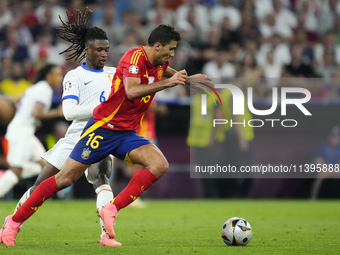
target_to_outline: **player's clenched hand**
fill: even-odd
[[[189,78],[198,79],[202,79],[211,80],[209,76],[202,74],[198,73],[200,74],[196,74],[188,77]]]
[[[176,73],[170,78],[169,79],[170,83],[170,87],[171,87],[175,86],[179,84],[184,85],[188,76],[187,75],[186,69],[185,71],[184,69]]]
[[[214,86],[214,84],[211,80],[209,76],[202,74],[198,73],[200,74],[197,74],[187,77],[186,81],[186,85],[189,85],[193,87],[201,87],[203,83],[211,86]]]

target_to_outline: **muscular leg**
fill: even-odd
[[[140,196],[143,192],[151,187],[155,181],[156,181],[169,169],[169,165],[166,159],[161,151],[153,144],[148,144],[130,151],[129,155],[130,159],[133,163],[142,165],[147,168],[136,174],[131,180],[128,185],[112,202],[107,204],[101,209],[100,214],[104,222],[105,228],[109,235],[113,238],[115,237],[114,226],[115,219],[119,210],[125,207],[130,204]]]
[[[33,186],[26,191],[20,199],[15,208],[14,212],[16,212],[20,206],[24,203],[40,183],[45,180],[58,173],[59,171],[59,169],[55,167],[51,164],[47,162],[43,168],[41,172],[37,178]]]
[[[47,162],[42,171],[37,178],[34,184],[31,188],[30,190],[30,194],[34,191],[39,184],[43,181],[54,175],[56,175],[59,171],[59,169],[55,167],[51,164]]]
[[[88,164],[84,164],[74,160],[72,158],[68,158],[64,167],[60,172],[55,175],[55,182],[60,191],[61,190],[68,187],[81,177],[81,176],[89,166]]]
[[[133,163],[142,165],[147,168],[136,174],[131,180],[128,185],[116,198],[113,203],[116,207],[118,211],[131,203],[135,200],[146,190],[152,186],[154,182],[158,180],[168,169],[169,165],[166,159],[161,151],[153,144],[148,144],[135,149],[130,152],[129,155],[130,158]]]
[[[106,204],[113,200],[113,195],[109,181],[113,166],[113,157],[109,155],[101,161],[99,163],[93,164],[87,169],[92,178],[93,182],[93,186],[97,195],[96,204],[98,211]],[[115,241],[109,238],[105,230],[104,223],[100,217],[101,233],[101,240],[100,244],[103,246],[116,246]]]
[[[109,178],[110,178],[113,167],[112,160],[112,156],[108,156],[98,163],[92,164],[88,169],[93,181],[93,185],[94,189],[96,189],[102,185],[106,184],[109,185]]]
[[[35,190],[27,200],[17,211],[12,218],[14,222],[21,223],[27,219],[42,205],[44,201],[50,198],[54,195],[60,190],[66,188],[74,183],[84,172],[88,166],[87,164],[83,164],[72,159],[69,157],[63,169],[57,174],[49,178],[41,183]]]
[[[168,162],[163,154],[157,146],[153,144],[149,144],[140,147],[133,150],[129,153],[129,156],[131,160],[134,164],[138,164],[142,165],[146,168],[154,175],[159,178],[168,170],[169,166]]]

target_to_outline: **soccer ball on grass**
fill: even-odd
[[[245,219],[238,217],[234,217],[229,219],[223,224],[221,232],[222,238],[225,243],[229,246],[244,246],[249,243],[250,240],[252,236],[252,229],[249,223]]]

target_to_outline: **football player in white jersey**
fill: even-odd
[[[112,79],[117,68],[104,66],[106,62],[107,56],[109,49],[109,43],[106,33],[100,28],[87,26],[87,22],[92,12],[86,8],[84,12],[77,11],[77,18],[67,15],[69,20],[65,24],[62,20],[62,26],[58,28],[58,36],[66,41],[71,43],[71,46],[60,54],[70,52],[68,59],[80,60],[79,62],[86,57],[86,62],[75,69],[68,72],[64,77],[63,86],[62,106],[64,115],[67,120],[73,120],[72,124],[70,125],[64,138],[60,139],[54,147],[42,156],[46,164],[35,183],[22,197],[17,205],[16,210],[25,202],[36,187],[43,181],[59,172],[63,167],[73,148],[79,139],[85,125],[92,116],[93,109],[103,101],[107,99],[111,91]],[[113,199],[113,194],[109,182],[109,178],[113,169],[112,156],[108,156],[100,162],[92,165],[88,169],[85,174],[88,181],[93,184],[97,197],[97,208],[101,208],[105,204],[109,202]],[[100,221],[102,231],[100,244],[103,246],[121,246],[120,243],[109,237],[104,228],[101,218]],[[0,229],[0,241],[2,231]]]
[[[36,83],[28,88],[24,93],[20,100],[19,104],[14,117],[7,127],[7,131],[5,136],[8,142],[8,152],[7,159],[10,169],[5,172],[0,179],[0,197],[2,197],[18,183],[21,178],[23,179],[38,175],[42,170],[45,164],[41,159],[41,155],[45,153],[45,149],[35,134],[36,129],[40,119],[59,117],[63,116],[61,107],[50,110],[52,102],[53,88],[60,86],[62,79],[62,72],[59,66],[49,64],[38,71]]]

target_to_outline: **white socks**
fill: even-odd
[[[97,188],[95,191],[97,195],[97,200],[96,205],[97,203],[97,209],[100,209],[106,204],[113,200],[113,194],[110,185],[106,184],[104,184]],[[100,223],[102,232],[101,237],[101,239],[103,235],[106,234],[105,227],[104,229],[104,224],[101,218],[100,219]]]
[[[12,189],[19,181],[19,179],[16,175],[12,170],[8,170],[1,176],[0,181],[0,197],[4,197],[6,193]]]
[[[30,191],[32,187],[30,187],[23,195],[18,202],[14,211],[14,213],[18,210],[21,205],[28,199],[30,195]]]

